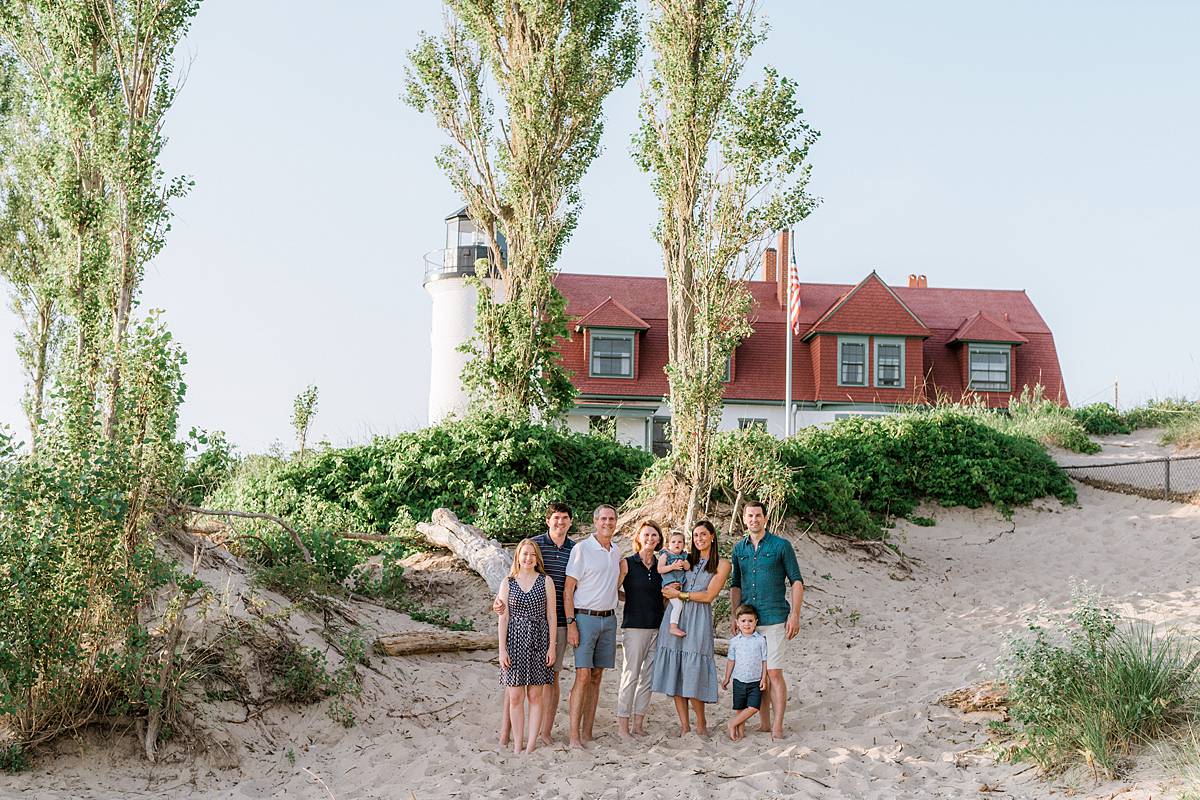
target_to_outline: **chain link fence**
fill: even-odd
[[[1200,503],[1200,455],[1188,456],[1177,456],[1100,464],[1062,465],[1063,470],[1071,477],[1085,484],[1104,489],[1132,494],[1155,499],[1164,499],[1186,503]]]

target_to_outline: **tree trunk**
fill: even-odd
[[[432,523],[418,523],[417,528],[431,543],[450,550],[483,578],[492,592],[496,593],[509,573],[512,565],[512,556],[498,543],[485,537],[478,528],[461,522],[452,512],[444,508],[438,508],[431,514]]]

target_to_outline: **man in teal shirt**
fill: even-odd
[[[748,533],[733,547],[730,605],[734,609],[745,603],[753,605],[759,612],[759,630],[767,638],[768,650],[767,664],[768,686],[762,698],[760,731],[771,731],[773,739],[783,739],[783,721],[788,695],[783,673],[783,659],[786,643],[795,637],[799,629],[799,616],[804,594],[804,585],[793,546],[790,542],[767,531],[765,508],[761,502],[753,500],[745,504],[742,520]],[[736,620],[732,620],[732,628],[736,633]]]

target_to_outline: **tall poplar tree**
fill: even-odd
[[[661,217],[656,230],[668,286],[668,322],[671,435],[677,463],[691,491],[685,524],[690,530],[699,497],[709,481],[709,442],[719,420],[726,368],[735,346],[750,333],[751,298],[744,284],[758,261],[753,246],[775,230],[789,226],[804,218],[815,203],[806,191],[810,170],[806,157],[818,134],[804,122],[794,82],[767,67],[760,81],[740,89],[738,84],[753,49],[766,35],[755,16],[755,3],[747,0],[650,0],[649,42],[653,66],[642,95],[640,130],[635,138],[635,155],[641,167],[650,174]]]
[[[603,100],[631,76],[637,57],[637,26],[633,0],[446,0],[446,27],[438,37],[425,35],[410,55],[405,98],[416,110],[429,112],[451,140],[436,160],[466,202],[469,214],[486,235],[494,268],[503,288],[499,298],[481,281],[475,340],[467,347],[472,355],[462,378],[477,402],[508,416],[524,420],[533,412],[552,417],[569,407],[574,389],[554,353],[555,338],[567,335],[564,300],[552,284],[556,262],[581,213],[579,182],[600,150]],[[497,237],[501,232],[507,243],[507,260],[502,262]]]

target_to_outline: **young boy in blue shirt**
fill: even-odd
[[[757,630],[758,614],[754,606],[743,603],[736,610],[734,616],[738,633],[729,640],[726,674],[721,688],[728,688],[731,676],[733,680],[733,708],[737,713],[727,724],[728,735],[733,742],[745,738],[745,723],[760,710],[762,695],[768,688],[768,673],[766,667],[768,647],[766,638]]]

